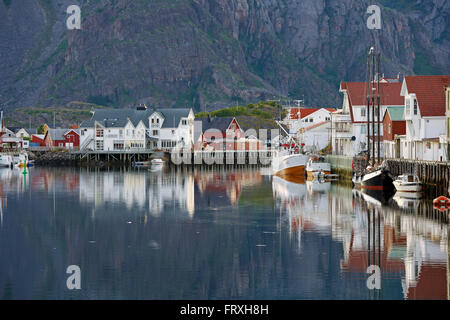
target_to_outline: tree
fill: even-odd
[[[37,134],[44,134],[44,125],[42,124],[38,127],[37,132]]]

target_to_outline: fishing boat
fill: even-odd
[[[300,153],[300,148],[295,140],[293,140],[282,126],[277,122],[281,129],[289,136],[288,143],[288,149],[284,150],[277,150],[273,152],[272,161],[272,175],[280,177],[290,180],[295,179],[304,180],[305,174],[306,164],[309,158],[307,155]]]
[[[419,180],[418,176],[410,174],[404,174],[406,175],[401,175],[397,177],[397,178],[393,183],[397,191],[397,192],[406,193],[406,194],[411,193],[419,193],[423,191],[423,185],[421,181]]]
[[[380,63],[381,55],[375,52],[375,48],[371,46],[368,56],[368,63],[367,100],[367,149],[362,157],[364,165],[356,169],[352,179],[354,186],[359,189],[385,192],[389,193],[394,190],[393,180],[394,180],[387,167],[381,163],[381,152],[380,121],[381,117],[380,114],[381,108],[380,103],[381,99],[380,82]],[[377,144],[377,156],[375,147]],[[355,166],[355,159],[352,165]],[[379,127],[375,130],[376,125]],[[368,116],[372,113],[372,117]],[[372,145],[372,152],[370,151]]]
[[[154,172],[159,171],[161,171],[164,166],[164,162],[163,160],[158,158],[159,159],[154,159],[150,161],[151,166],[150,167],[150,171]]]
[[[151,165],[164,165],[164,161],[161,159],[155,159],[151,160]]]
[[[4,153],[0,153],[0,167],[4,167],[11,168],[13,165],[13,159],[11,155]]]
[[[326,162],[324,157],[312,156],[308,161],[306,167],[307,178],[310,180],[314,179],[317,176],[322,176],[320,175],[326,176],[331,174],[331,168],[330,163]]]
[[[288,177],[303,179],[305,178],[305,167],[308,160],[308,156],[301,154],[283,154],[277,150],[274,154],[272,161],[272,167],[273,175],[278,176],[283,178]]]
[[[18,153],[13,155],[13,161],[15,166],[19,168],[24,168],[25,166],[29,167],[33,166],[33,164],[34,162],[29,160],[28,155],[27,153]]]

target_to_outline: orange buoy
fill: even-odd
[[[440,206],[434,205],[434,209],[437,210],[441,211],[442,212],[448,212],[446,211],[450,209],[444,206]]]
[[[445,206],[450,200],[450,199],[444,196],[440,196],[440,197],[434,199],[433,202],[434,205],[442,206],[443,205]]]

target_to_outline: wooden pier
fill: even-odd
[[[272,151],[268,150],[260,151],[231,151],[225,150],[177,152],[173,153],[166,150],[162,151],[147,150],[125,151],[76,151],[78,150],[56,152],[51,150],[34,151],[35,159],[37,164],[59,165],[76,164],[84,166],[107,166],[111,165],[130,166],[137,162],[147,161],[156,158],[161,158],[166,161],[168,166],[239,166],[243,165],[250,166],[267,166],[271,164]]]

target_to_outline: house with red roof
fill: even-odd
[[[313,108],[306,107],[302,108],[290,108],[285,122],[288,127],[291,134],[298,134],[300,129],[309,127],[325,121],[331,121],[330,113],[331,113],[337,110],[333,108]]]
[[[331,114],[337,110],[333,108],[317,108],[303,107],[301,108],[290,108],[287,116],[284,122],[289,129],[289,133],[297,138],[304,146],[305,150],[309,150],[313,152],[321,150],[329,145],[329,129],[331,125]]]
[[[333,154],[353,156],[368,149],[367,142],[367,119],[368,115],[367,104],[368,86],[367,82],[342,82],[340,86],[340,91],[343,95],[343,102],[342,109],[333,114],[332,120],[331,137]],[[382,132],[383,128],[383,116],[388,106],[404,106],[404,98],[400,94],[402,84],[399,80],[382,78],[380,81],[379,93],[376,86],[372,89],[375,93],[375,95],[380,94],[380,120],[375,113],[375,128],[370,127],[370,135],[373,136],[373,132],[378,135],[378,121],[380,126],[381,140],[383,136]],[[383,145],[382,143],[380,152],[383,157]],[[372,143],[379,140],[371,138]],[[372,114],[369,119],[372,120]],[[372,113],[372,106],[370,109]]]
[[[406,135],[401,141],[401,158],[419,160],[442,161],[447,161],[448,158],[445,145],[440,141],[440,136],[447,134],[446,101],[446,89],[450,84],[450,75],[444,75],[442,76],[406,76],[402,84],[401,93],[405,100],[404,106],[404,115],[406,122]]]

